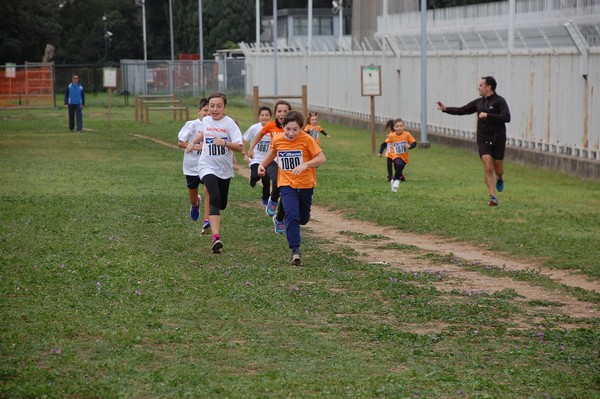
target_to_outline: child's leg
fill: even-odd
[[[75,126],[75,110],[74,106],[69,104],[67,107],[68,107],[68,112],[69,128],[72,132],[74,130]]]
[[[206,190],[208,190],[209,200],[209,220],[214,238],[215,235],[220,236],[220,210],[225,209],[227,203],[227,199],[229,184],[229,179],[224,180],[217,177],[214,175],[211,174],[203,176],[203,180]],[[222,198],[223,188],[226,188],[224,198]]]
[[[277,202],[279,198],[280,194],[280,189],[277,184],[278,168],[277,163],[273,161],[268,165],[266,169],[271,181],[272,188],[270,197],[272,202]]]
[[[210,196],[206,187],[207,186],[203,186],[204,196],[205,199],[203,209],[204,207],[204,216],[203,220],[209,220],[210,200]]]
[[[393,162],[391,158],[386,158],[387,162],[388,180],[392,180],[393,173],[392,170],[392,166]]]
[[[395,158],[393,162],[394,162],[395,173],[394,176],[394,180],[400,180],[400,176],[402,175],[403,171],[404,168],[406,164],[404,162],[401,158]]]
[[[299,217],[299,221],[300,225],[305,225],[309,222],[312,202],[313,192],[314,194],[314,189],[312,188],[310,189],[302,189],[298,190],[300,196]]]
[[[250,178],[249,182],[251,187],[255,187],[257,181],[261,180],[261,176],[258,175],[258,164],[253,164],[251,165],[250,166]]]
[[[189,198],[190,204],[194,206],[194,207],[198,207],[199,205],[198,193],[198,189],[197,187],[195,188],[189,188],[188,193],[189,191]]]
[[[300,203],[300,196],[297,190],[295,190],[288,186],[281,187],[281,200],[285,214],[284,220],[286,236],[289,248],[293,251],[299,251],[301,243],[300,230],[300,213],[299,209]]]
[[[267,173],[261,178],[262,188],[262,199],[266,201],[269,198],[270,194],[270,186],[271,180]]]

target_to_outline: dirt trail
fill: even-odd
[[[482,269],[493,267],[509,271],[534,271],[545,277],[569,287],[575,287],[600,294],[600,282],[578,273],[547,268],[529,261],[514,259],[464,243],[455,242],[435,236],[410,233],[362,221],[346,219],[341,211],[331,211],[317,205],[313,205],[311,222],[306,226],[311,234],[325,240],[327,249],[335,252],[352,253],[351,257],[377,267],[381,267],[409,272],[425,272],[443,276],[434,285],[442,292],[458,291],[470,296],[480,293],[492,294],[500,291],[512,289],[518,294],[515,302],[559,303],[563,306],[528,306],[531,315],[566,315],[576,318],[585,318],[600,317],[600,305],[581,301],[562,291],[550,289],[504,276],[497,277],[462,266],[454,260],[461,260],[473,264],[481,265]],[[433,261],[423,255],[431,253],[447,257],[447,262]],[[142,135],[134,135],[172,148],[176,145]],[[236,166],[236,173],[248,179],[248,168]],[[404,246],[414,246],[407,249],[388,249],[392,243]],[[563,323],[563,328],[580,327],[579,324],[568,325]],[[343,250],[349,248],[354,251]]]

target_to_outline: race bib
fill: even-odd
[[[226,151],[226,150],[225,146],[220,146],[215,143],[215,138],[213,137],[205,137],[205,145],[207,148],[207,154],[210,156],[215,156],[224,155]]]
[[[309,133],[310,135],[315,141],[318,140],[319,136],[319,131],[315,130],[311,130]]]
[[[278,151],[279,165],[280,169],[287,171],[291,171],[295,168],[303,163],[303,158],[301,150],[293,150],[289,151]]]
[[[266,153],[269,151],[270,141],[259,141],[256,146],[256,151]]]
[[[394,149],[395,154],[402,154],[407,152],[407,142],[405,141],[401,141],[403,142],[395,142],[393,143]]]

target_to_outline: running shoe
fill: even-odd
[[[279,234],[283,234],[285,231],[285,227],[284,223],[279,221],[276,219],[276,215],[273,215],[272,221],[273,219],[274,229],[275,233]]]
[[[193,221],[197,221],[199,218],[199,210],[201,198],[199,194],[198,197],[198,204],[197,206],[193,206],[193,204],[190,208],[190,216]]]
[[[401,182],[405,182],[406,180],[404,175],[402,175],[404,174],[400,175],[400,180]]]
[[[301,255],[299,250],[297,251],[293,251],[292,254],[290,262],[291,267],[292,266],[301,266],[302,264]]]
[[[264,199],[263,197],[262,201],[262,205],[265,206],[269,205],[268,204],[268,199]]]
[[[492,195],[491,194],[488,205],[491,206],[498,206],[499,204],[499,202],[496,196]]]
[[[208,220],[204,220],[202,225],[202,229],[201,234],[209,234],[211,231],[211,225],[209,221]]]
[[[274,216],[277,208],[277,202],[272,201],[269,197],[267,206],[265,208],[266,214],[271,217]]]
[[[398,189],[400,185],[400,180],[393,180],[392,185],[392,192],[397,192]]]
[[[221,242],[220,237],[219,235],[214,235],[213,237],[211,249],[212,249],[213,253],[218,254],[220,254],[223,247],[223,243]]]
[[[496,189],[498,192],[502,192],[504,187],[504,182],[502,177],[498,177],[496,183]]]

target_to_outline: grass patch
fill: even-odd
[[[512,321],[526,316],[509,291],[497,296],[484,293],[442,295],[431,283],[445,276],[433,272],[401,273],[352,260],[353,250],[329,251],[305,229],[302,246],[304,267],[290,268],[285,237],[272,234],[272,224],[258,205],[260,193],[239,176],[232,180],[229,206],[223,213],[224,255],[211,255],[209,237],[200,235],[200,225],[190,222],[180,151],[132,136],[138,133],[174,143],[181,123],[157,115],[149,128],[134,122],[132,107],[115,107],[109,126],[106,109],[91,102],[84,114],[84,135],[68,133],[65,110],[0,111],[0,397],[174,397],[358,397],[482,397],[600,397],[591,387],[599,385],[597,322],[581,321],[584,327],[566,331],[556,325],[569,317],[532,321],[530,329],[514,330]],[[494,211],[479,203],[482,186],[477,156],[441,148],[414,153],[400,197],[389,194],[384,163],[366,154],[367,133],[331,125],[332,139],[321,141],[329,162],[321,168],[314,203],[342,210],[354,217],[416,232],[429,232],[485,245],[492,249],[519,256],[546,257],[549,266],[578,269],[595,276],[598,234],[598,184],[508,164],[506,195]],[[228,111],[244,128],[253,120],[250,110],[233,102]],[[381,181],[367,177],[380,169]],[[377,240],[366,233],[355,238]]]

